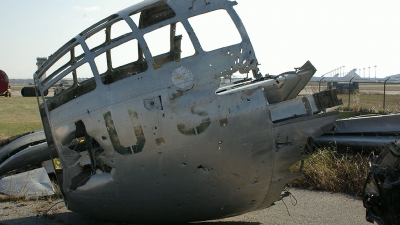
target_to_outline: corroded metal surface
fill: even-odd
[[[34,75],[36,85],[40,93],[39,107],[50,152],[57,151],[63,170],[62,178],[58,179],[69,209],[81,213],[95,217],[126,222],[153,223],[178,223],[227,217],[267,207],[281,198],[281,192],[287,182],[299,175],[288,173],[288,167],[302,158],[309,140],[321,134],[323,128],[331,126],[338,113],[321,113],[326,108],[335,106],[340,103],[329,101],[334,93],[311,96],[298,100],[294,99],[317,69],[309,62],[292,72],[285,73],[270,79],[259,74],[255,53],[245,29],[233,8],[236,2],[221,0],[199,1],[168,0],[164,1],[151,0],[142,2],[108,17],[79,34],[52,55]],[[194,22],[215,12],[226,16],[234,28],[234,33],[239,35],[239,41],[209,50]],[[220,89],[220,78],[236,72],[244,74],[252,72],[255,80],[224,89]],[[167,38],[157,40],[168,43],[169,52],[155,53],[146,36],[165,27],[169,28]],[[114,49],[134,41],[136,60],[117,66]],[[68,77],[73,84],[53,97],[46,99],[43,94],[48,88]],[[114,28],[119,21],[129,28],[127,32],[115,37]],[[86,148],[78,151],[71,143],[76,139],[84,140]],[[185,55],[184,41],[188,41],[194,48],[193,54]],[[87,152],[91,163],[81,166],[82,151]],[[99,35],[101,41],[94,45],[90,44],[91,37]],[[80,74],[80,68],[88,65],[90,71],[85,74]],[[180,25],[188,36],[183,38],[177,31]],[[284,110],[300,112],[277,115],[281,111],[280,104]],[[316,104],[325,98],[326,105]],[[103,56],[105,61],[100,63],[97,58]],[[228,41],[226,33],[222,39]],[[140,15],[137,22],[134,15]]]

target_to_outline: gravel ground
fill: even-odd
[[[295,207],[291,202],[295,202],[294,198],[285,198],[284,203],[280,201],[270,208],[233,217],[221,220],[203,222],[199,224],[214,225],[212,224],[233,225],[284,224],[338,224],[367,225],[372,224],[365,221],[365,210],[360,199],[356,199],[349,195],[329,193],[330,192],[311,191],[299,189],[291,189],[290,191],[297,200]],[[121,223],[106,222],[87,217],[67,210],[63,203],[61,203],[51,209],[47,215],[37,219],[36,215],[45,211],[53,204],[43,200],[35,201],[0,202],[0,225],[28,225],[51,224],[92,225],[96,224],[110,225],[119,224]]]

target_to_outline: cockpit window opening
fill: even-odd
[[[134,23],[135,23],[137,27],[139,27],[139,23],[141,14],[141,12],[135,12],[135,13],[130,15],[130,17]]]
[[[235,24],[230,16],[226,10],[220,9],[196,16],[192,17],[191,16],[188,20],[194,31],[199,40],[201,46],[204,51],[212,51],[220,48],[229,46],[241,43],[242,39],[240,34]]]
[[[52,65],[49,68],[45,73],[49,75],[48,76],[42,83],[42,87],[43,86],[50,82],[51,80],[56,79],[57,76],[70,67],[71,63],[71,55],[70,51],[68,51],[62,56]]]
[[[192,43],[186,30],[181,22],[176,22],[178,23],[173,23],[168,26],[164,26],[160,28],[147,33],[143,36],[152,55],[154,59],[154,63],[153,67],[156,69],[161,68],[163,64],[173,61],[179,61],[183,58],[195,55],[195,50]]]
[[[115,39],[119,37],[124,36],[132,32],[131,28],[130,27],[126,22],[125,20],[120,20],[112,24],[111,29],[111,39]]]
[[[102,29],[96,33],[87,38],[85,41],[89,49],[90,50],[94,52],[98,51],[101,48],[105,46],[106,36],[106,28],[104,28]]]
[[[136,39],[132,39],[132,40],[125,42],[118,46],[117,46],[106,52],[101,54],[95,58],[95,62],[103,84],[110,84],[130,76],[138,74],[147,70],[147,63],[144,57],[138,42]]]

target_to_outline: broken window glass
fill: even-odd
[[[188,19],[195,32],[204,51],[210,51],[224,47],[229,46],[236,44],[241,43],[242,39],[240,34],[231,18],[226,10],[217,10],[208,13],[193,17]]]

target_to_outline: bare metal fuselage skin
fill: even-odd
[[[208,1],[151,0],[142,2],[105,19],[78,35],[54,54],[34,75],[37,88],[43,93],[67,75],[72,74],[74,84],[68,89],[49,99],[40,96],[40,109],[49,148],[56,149],[63,168],[63,174],[59,179],[68,208],[79,213],[110,220],[145,223],[173,223],[206,220],[231,216],[267,207],[279,199],[284,185],[299,174],[288,173],[288,167],[301,158],[308,139],[321,135],[321,127],[332,125],[336,117],[335,113],[316,114],[322,109],[314,101],[313,97],[297,99],[296,86],[300,81],[305,84],[316,71],[310,62],[291,74],[282,76],[274,80],[245,85],[216,93],[220,83],[220,77],[238,71],[246,73],[256,68],[257,60],[245,29],[233,8],[234,2],[220,0]],[[240,33],[242,42],[206,52],[202,48],[188,19],[215,10],[226,10]],[[172,26],[177,22],[182,23],[195,49],[195,54],[181,59],[175,35],[171,33],[171,51],[157,57],[150,52],[143,35],[164,26]],[[136,39],[140,48],[138,61],[116,68],[112,67],[110,50],[132,39]],[[82,154],[69,146],[74,139],[85,140],[90,161],[86,166],[81,161]],[[109,35],[115,22],[121,20],[129,25],[131,32],[113,39]],[[105,28],[105,40],[98,47],[90,48],[85,41],[96,32],[102,32]],[[84,64],[90,65],[93,78],[86,80],[77,79],[78,68]],[[95,58],[103,53],[107,55],[107,71],[100,74]],[[43,78],[56,61],[63,56],[70,57],[66,64]],[[135,24],[129,15],[142,12],[139,25]],[[76,46],[82,46],[83,54],[75,55]]]

